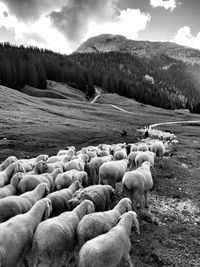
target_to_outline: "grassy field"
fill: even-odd
[[[200,115],[167,110],[139,104],[135,101],[111,94],[103,95],[98,98],[98,103],[90,104],[82,96],[74,97],[75,93],[72,89],[67,90],[63,85],[59,85],[59,93],[65,92],[69,99],[58,99],[29,96],[6,87],[0,86],[0,161],[11,155],[23,158],[35,156],[41,153],[52,155],[56,154],[58,150],[70,145],[75,145],[77,149],[90,145],[97,145],[101,143],[111,144],[118,142],[133,143],[141,138],[137,131],[138,128],[151,124],[162,122],[186,120],[200,120]],[[131,236],[132,245],[131,252],[131,257],[136,267],[157,267],[161,266],[190,267],[200,267],[200,261],[200,157],[200,125],[191,124],[187,125],[168,125],[160,127],[161,130],[173,130],[180,143],[171,147],[172,155],[168,158],[164,158],[163,169],[156,166],[153,172],[154,186],[149,198],[150,202],[149,213],[156,218],[156,224],[140,219],[141,234],[137,235],[133,230]],[[117,200],[122,197],[122,191],[121,184],[117,184]],[[115,105],[133,113],[125,113],[110,106]],[[124,138],[121,134],[124,129],[128,135]],[[119,267],[128,266],[123,261]],[[54,88],[56,91],[56,84],[53,84]]]

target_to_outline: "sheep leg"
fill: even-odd
[[[145,202],[145,208],[146,208],[150,207],[148,206],[147,197],[147,191],[144,192]]]
[[[129,253],[128,253],[126,257],[126,259],[129,265],[129,267],[134,267],[133,263],[131,261]]]

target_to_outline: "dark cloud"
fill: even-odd
[[[69,0],[67,5],[63,7],[60,12],[52,12],[50,15],[53,25],[57,28],[63,33],[64,33],[68,40],[72,43],[78,43],[82,38],[86,32],[88,28],[89,23],[92,21],[99,23],[109,21],[113,19],[116,15],[118,11],[115,4],[118,0]]]
[[[39,18],[43,13],[47,13],[52,11],[60,7],[60,8],[69,0],[0,0],[2,2],[8,7],[9,11],[13,14],[20,20],[28,22],[29,21],[33,21]]]

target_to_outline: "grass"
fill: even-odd
[[[135,101],[113,94],[104,94],[98,99],[98,103],[91,104],[83,99],[81,95],[73,97],[76,91],[61,84],[58,90],[66,93],[70,99],[62,99],[35,97],[1,86],[0,89],[0,161],[13,154],[19,158],[33,157],[41,153],[55,155],[59,149],[63,149],[70,145],[75,145],[77,149],[90,145],[97,145],[101,143],[110,144],[120,142],[133,143],[141,138],[137,131],[138,128],[154,123],[185,120],[200,120],[200,115],[160,109],[146,105],[142,106]],[[200,167],[200,133],[199,125],[190,123],[186,125],[163,125],[158,128],[162,130],[173,130],[180,143],[172,147],[172,156],[164,159],[163,168],[155,167],[153,174],[154,186],[149,196],[150,205],[149,212],[157,220],[158,224],[149,223],[145,220],[140,220],[141,235],[139,237],[133,229],[131,236],[132,247],[131,252],[131,258],[136,267],[156,267],[160,266],[191,267],[200,267],[200,234],[199,230],[200,222],[200,183],[199,179]],[[117,200],[123,197],[122,189],[120,182],[117,186]],[[110,105],[115,105],[133,113],[125,113],[116,109]],[[124,129],[128,135],[124,138],[121,134]],[[119,267],[128,266],[123,261]],[[57,90],[56,84],[52,82],[52,86]]]

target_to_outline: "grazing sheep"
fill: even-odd
[[[76,169],[78,171],[84,171],[85,167],[85,161],[83,160],[83,156],[82,158],[78,157],[77,159],[77,157],[73,159],[73,157],[69,162],[65,163],[64,168],[65,171],[70,171],[68,170]]]
[[[44,173],[39,175],[33,174],[23,174],[19,173],[20,176],[21,174],[21,179],[18,185],[18,189],[21,193],[25,193],[26,192],[35,189],[38,184],[43,183],[43,182],[48,184],[50,189],[50,193],[54,191],[54,183],[55,179],[59,173],[62,173],[62,171],[59,167],[58,169],[56,169],[51,173]]]
[[[51,217],[56,216],[57,216],[63,212],[69,210],[69,206],[68,202],[72,197],[75,192],[79,189],[83,189],[82,188],[81,184],[77,181],[76,181],[72,183],[69,188],[66,188],[49,194],[49,195],[46,196],[51,200],[52,204],[52,212]]]
[[[120,160],[128,158],[127,157],[127,152],[125,148],[118,150],[114,153],[114,159],[116,160]]]
[[[42,199],[37,202],[27,213],[18,215],[10,219],[6,222],[0,224],[0,266],[5,267],[18,267],[25,266],[22,264],[27,264],[25,259],[28,253],[31,248],[32,241],[34,233],[38,225],[43,219],[47,219],[51,212],[51,201],[48,199]]]
[[[63,173],[59,174],[58,175],[55,180],[55,186],[57,189],[58,190],[69,187],[74,181],[79,181],[83,186],[84,187],[88,186],[88,176],[86,172],[84,171],[77,171],[76,169],[72,169],[74,170],[67,171]]]
[[[104,163],[112,160],[113,156],[111,155],[107,156],[93,158],[89,163],[86,164],[86,168],[85,168],[88,173],[89,179],[89,183],[90,185],[94,185],[98,184],[99,178],[99,170],[100,166]]]
[[[135,160],[135,164],[137,168],[140,167],[143,162],[148,161],[149,161],[152,167],[154,165],[154,161],[155,153],[154,153],[150,151],[144,151],[146,152],[141,152],[136,155]]]
[[[108,211],[102,212],[97,212],[90,214],[84,216],[80,222],[77,228],[77,234],[79,247],[80,247],[87,241],[99,235],[103,234],[107,232],[113,227],[116,225],[121,215],[126,212],[132,210],[132,206],[131,201],[129,198],[122,198],[118,203],[113,209]]]
[[[113,200],[114,194],[114,189],[109,185],[94,185],[85,188],[81,190],[76,191],[72,199],[69,200],[70,209],[72,209],[74,208],[82,202],[83,200],[88,199],[92,201],[94,203],[95,207],[95,211],[104,211],[110,209],[111,203],[112,198]]]
[[[156,157],[158,157],[158,163],[161,167],[162,165],[162,159],[165,153],[165,147],[163,143],[161,142],[156,142],[152,144],[150,150],[155,153]]]
[[[145,144],[139,144],[137,148],[137,151],[144,151],[142,152],[148,151],[148,146]]]
[[[140,151],[132,151],[128,156],[128,169],[129,171],[134,169],[135,165],[135,160],[136,156],[140,153],[143,153]]]
[[[88,200],[84,200],[81,204],[76,207],[73,211],[69,212],[65,212],[58,216],[47,220],[39,224],[38,228],[36,230],[34,235],[32,248],[33,260],[33,266],[63,266],[63,262],[67,266],[66,262],[68,262],[77,244],[76,235],[76,229],[82,217],[89,213],[94,212],[94,206],[92,202]]]
[[[139,224],[137,219],[137,215],[134,211],[130,211],[123,214],[117,225],[108,232],[104,234],[98,236],[86,242],[82,247],[79,253],[79,267],[117,267],[123,258],[127,261],[130,267],[133,267],[133,264],[131,262],[129,253],[131,248],[130,235],[133,222],[135,223],[138,232],[139,234]]]
[[[99,169],[99,184],[108,184],[115,188],[115,183],[119,182],[121,181],[124,174],[127,171],[128,159],[122,159],[124,160],[113,161],[107,162],[102,165],[101,166]]]
[[[16,162],[12,163],[5,169],[6,170],[0,172],[0,188],[4,186],[5,185],[7,185],[12,177],[15,173],[23,171],[23,169],[22,169],[20,164]]]
[[[46,183],[42,183],[37,186],[33,191],[27,192],[19,196],[9,196],[2,199],[0,199],[0,222],[3,222],[18,214],[22,214],[26,212],[31,209],[31,208],[37,201],[46,196],[49,192],[49,188]]]
[[[11,156],[7,158],[0,164],[0,171],[4,171],[9,165],[17,161],[17,158],[15,156]]]
[[[122,182],[123,188],[126,193],[127,196],[132,200],[133,210],[135,210],[139,205],[141,208],[145,207],[143,206],[148,207],[147,202],[147,192],[151,189],[153,185],[153,181],[150,169],[150,163],[146,160],[140,167],[133,171],[127,172],[125,174],[122,180]]]

